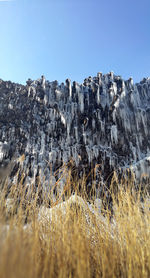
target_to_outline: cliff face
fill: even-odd
[[[36,178],[39,174],[44,177],[43,184],[48,184],[50,180],[55,180],[53,174],[56,169],[65,163],[67,164],[71,158],[80,177],[85,172],[87,172],[98,163],[99,165],[96,171],[97,180],[105,181],[110,173],[115,169],[131,167],[139,180],[142,173],[149,175],[150,163],[150,78],[144,79],[139,84],[134,84],[132,78],[126,81],[110,72],[109,74],[103,75],[99,72],[95,78],[90,77],[84,80],[84,83],[80,85],[67,79],[65,84],[59,85],[57,81],[49,82],[43,77],[35,81],[29,79],[26,86],[0,80],[0,157],[1,175],[9,164],[12,164],[11,170],[9,174],[12,182],[19,168],[23,170],[26,175],[24,182],[32,184],[36,182]]]

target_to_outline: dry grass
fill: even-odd
[[[68,205],[65,216],[61,209],[57,209],[57,220],[54,216],[51,221],[44,221],[39,220],[39,212],[41,209],[41,203],[39,206],[39,199],[40,185],[36,193],[31,186],[30,194],[26,193],[25,187],[21,184],[12,187],[6,201],[6,194],[8,187],[6,183],[1,190],[0,197],[0,278],[34,278],[61,277],[65,278],[78,277],[88,278],[93,277],[150,277],[150,220],[149,197],[147,192],[135,191],[131,185],[117,187],[114,195],[114,189],[111,192],[113,207],[113,213],[106,207],[101,210],[105,215],[102,221],[96,214],[92,214],[88,208],[76,203],[74,206]],[[71,181],[70,174],[68,173],[69,178],[66,182],[65,191],[60,194],[56,199],[55,203],[51,200],[52,192],[43,193],[43,200],[42,207],[48,207],[49,202],[53,207],[61,202],[63,197],[68,199],[71,194],[71,186],[75,193],[82,196],[85,201],[87,198],[85,191],[85,180],[80,181],[80,190],[78,190],[79,184],[73,185]],[[56,186],[60,186],[58,181]],[[84,216],[88,213],[88,217]]]

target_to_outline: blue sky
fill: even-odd
[[[17,82],[24,83],[28,78],[37,79],[43,74],[50,80],[57,80],[62,83],[68,77],[73,81],[82,82],[85,77],[96,75],[98,71],[105,73],[112,71],[126,79],[132,75],[136,83],[144,77],[150,76],[150,0],[123,0],[38,0],[13,0],[11,1],[0,1],[0,78]]]

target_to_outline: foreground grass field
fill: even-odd
[[[112,201],[112,209],[108,208],[106,203],[101,207],[101,216],[94,204],[94,196],[90,197],[86,195],[84,181],[80,183],[80,191],[78,185],[74,185],[74,189],[72,193],[70,177],[67,182],[63,193],[57,197],[55,201],[51,199],[52,194],[51,190],[43,194],[43,200],[41,204],[39,201],[39,192],[41,192],[40,186],[35,193],[32,187],[28,195],[26,189],[22,184],[12,186],[8,193],[8,187],[7,183],[1,185],[0,202],[0,278],[33,278],[62,277],[66,278],[77,277],[135,277],[133,278],[150,277],[150,204],[148,192],[134,189],[128,182],[125,186],[117,186],[117,190],[110,192]],[[58,205],[64,198],[71,200],[65,203],[65,210],[63,205]],[[74,202],[69,197],[74,193]],[[53,209],[48,208],[50,203]],[[55,186],[59,186],[58,182]],[[86,201],[90,202],[90,206]],[[89,210],[91,206],[93,210]]]

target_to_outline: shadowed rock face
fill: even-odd
[[[57,81],[50,82],[46,80],[44,76],[35,81],[29,79],[26,86],[0,80],[0,165],[3,170],[13,159],[13,166],[10,172],[10,179],[13,181],[19,167],[26,173],[25,183],[35,183],[38,175],[45,177],[43,183],[45,185],[51,180],[55,181],[53,174],[56,169],[72,160],[80,177],[84,172],[88,173],[91,168],[98,164],[100,164],[96,171],[97,180],[105,181],[110,174],[115,169],[130,167],[131,165],[138,179],[144,171],[149,176],[150,154],[150,78],[144,78],[139,84],[134,84],[132,78],[126,81],[110,72],[109,74],[98,73],[97,77],[84,79],[84,84],[72,83],[68,78],[65,83],[59,85]]]

